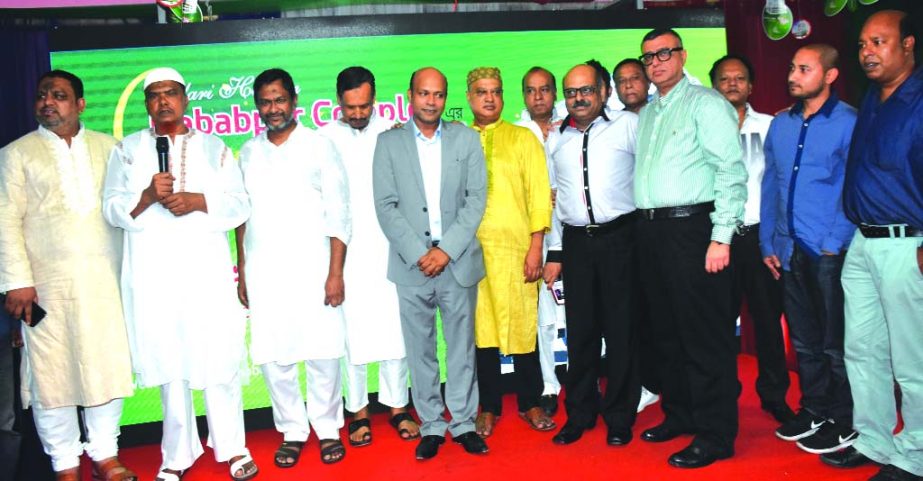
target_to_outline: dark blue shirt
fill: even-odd
[[[923,230],[923,68],[918,68],[892,94],[884,103],[880,102],[880,88],[876,83],[871,86],[862,102],[849,156],[844,194],[845,211],[852,222],[876,225],[905,224]]]
[[[789,270],[789,263],[796,241],[808,255],[819,257],[823,251],[837,254],[847,248],[856,228],[845,216],[842,205],[842,192],[850,141],[856,117],[855,109],[839,100],[833,93],[822,107],[807,119],[803,118],[803,102],[798,102],[787,112],[780,113],[771,123],[764,146],[766,166],[761,188],[760,241],[763,257],[778,255],[784,269]]]

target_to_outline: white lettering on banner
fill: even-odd
[[[411,107],[402,93],[394,94],[394,102],[376,102],[375,107],[379,116],[392,121],[405,123],[410,120],[412,113]],[[317,127],[321,127],[341,117],[341,110],[334,99],[319,99],[312,102],[311,113],[312,121]]]

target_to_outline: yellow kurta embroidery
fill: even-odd
[[[498,347],[502,354],[519,354],[531,352],[535,349],[537,329],[537,305],[539,282],[525,283],[523,269],[533,232],[546,231],[550,228],[551,211],[549,178],[542,146],[528,129],[516,126],[501,120],[482,128],[474,127],[479,133],[487,164],[488,189],[485,214],[478,230],[477,236],[483,248],[486,276],[479,284],[475,326],[477,348]]]

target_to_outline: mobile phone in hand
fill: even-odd
[[[565,305],[565,298],[563,281],[560,277],[552,283],[552,287],[551,291],[556,304],[561,305]]]
[[[34,302],[32,304],[32,313],[31,317],[32,321],[31,327],[35,326],[44,319],[47,313],[41,306]],[[6,294],[0,294],[0,305],[4,305],[6,301]],[[24,313],[18,320],[25,322]]]

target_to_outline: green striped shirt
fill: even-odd
[[[692,85],[685,76],[665,97],[655,94],[651,102],[640,111],[634,185],[636,207],[643,209],[682,206],[714,201],[716,210],[710,214],[713,225],[711,240],[730,244],[736,226],[742,217],[747,195],[747,173],[740,144],[737,113],[728,101],[718,92],[708,88]]]

